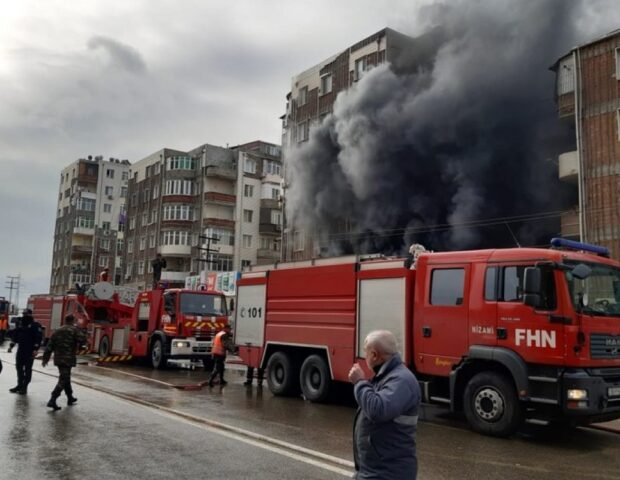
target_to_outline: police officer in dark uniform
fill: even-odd
[[[61,407],[57,405],[56,400],[64,390],[67,397],[67,404],[72,405],[76,403],[78,399],[73,396],[73,392],[71,384],[71,370],[76,364],[76,352],[87,340],[86,334],[79,328],[74,325],[76,318],[72,315],[67,315],[64,320],[64,325],[53,333],[43,354],[42,365],[45,368],[53,352],[54,356],[54,363],[59,371],[59,375],[58,382],[53,391],[47,406],[59,411]]]
[[[19,347],[16,353],[17,385],[9,390],[12,393],[27,394],[27,387],[31,380],[33,363],[42,342],[42,326],[32,318],[32,310],[25,308],[16,328],[12,333],[12,340],[9,347],[9,353],[16,344]]]

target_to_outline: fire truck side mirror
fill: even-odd
[[[542,305],[542,273],[540,268],[534,267],[529,267],[525,269],[524,287],[523,304],[536,308]]]

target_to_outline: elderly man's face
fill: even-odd
[[[382,357],[374,347],[369,345],[365,341],[364,347],[364,351],[365,355],[366,363],[371,370],[376,366],[382,364]]]

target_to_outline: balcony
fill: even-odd
[[[203,227],[207,228],[210,227],[219,227],[226,228],[234,230],[235,226],[234,220],[230,220],[218,218],[204,218],[203,221]]]
[[[257,250],[257,258],[259,259],[268,260],[271,262],[280,260],[280,253],[279,251],[275,251],[272,249],[262,249],[262,248]]]
[[[281,226],[280,224],[266,223],[260,223],[259,226],[259,233],[262,234],[280,235],[282,230]]]
[[[572,211],[564,212],[561,217],[561,236],[567,238],[575,240],[580,240],[579,221],[579,216],[577,210]]]
[[[574,116],[575,112],[575,100],[574,93],[570,92],[559,96],[557,98],[558,118],[570,118]]]
[[[267,198],[262,198],[260,202],[261,209],[262,208],[274,209],[279,210],[280,208],[279,201],[275,199]]]
[[[95,234],[95,230],[93,226],[93,228],[81,227],[75,227],[73,230],[73,234],[78,235],[83,235],[92,236]]]
[[[165,257],[168,256],[172,257],[175,256],[191,256],[191,246],[185,245],[163,245],[158,248],[158,253]]]
[[[237,172],[233,169],[220,166],[208,165],[203,168],[204,175],[211,178],[217,178],[229,180],[237,180]]]
[[[174,271],[162,270],[161,277],[161,281],[173,282],[177,283],[181,282],[185,282],[186,277],[188,277],[190,273],[189,271],[185,272],[186,271]]]
[[[206,192],[204,195],[204,199],[205,203],[213,204],[215,205],[234,206],[236,202],[236,196],[234,195],[216,192]]]
[[[558,156],[559,170],[559,176],[560,180],[568,182],[572,182],[576,183],[578,180],[578,173],[579,169],[578,160],[578,156],[577,151],[573,151],[569,152],[566,152]]]
[[[72,245],[71,250],[71,255],[73,256],[86,255],[90,256],[91,255],[93,251],[93,247],[88,245]]]

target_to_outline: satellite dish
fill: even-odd
[[[99,282],[92,285],[92,290],[95,298],[102,300],[107,300],[111,299],[114,293],[114,288],[112,284],[108,282]]]

